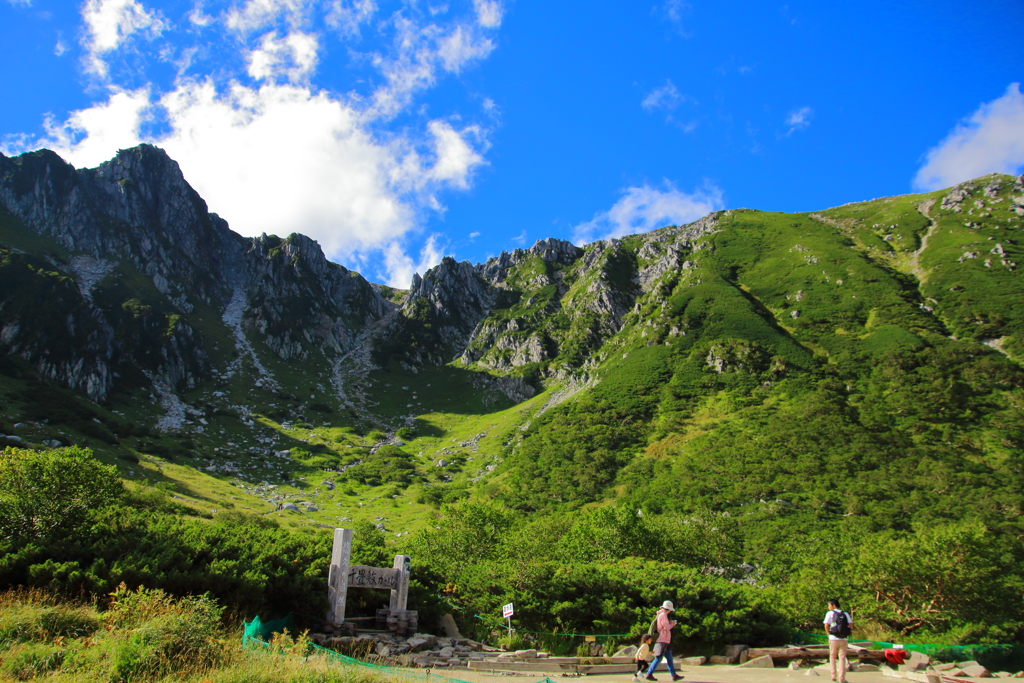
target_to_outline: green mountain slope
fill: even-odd
[[[808,579],[815,563],[835,560],[825,539],[839,538],[868,572],[885,543],[965,543],[1002,571],[1024,558],[1024,287],[1017,268],[1024,202],[1022,180],[993,174],[941,192],[880,199],[804,214],[725,210],[689,224],[579,247],[554,239],[474,265],[446,259],[402,291],[375,285],[325,259],[316,244],[300,235],[243,240],[207,210],[165,154],[143,146],[95,170],[75,171],[48,152],[0,161],[0,425],[1,443],[44,450],[71,443],[87,446],[148,496],[174,496],[175,510],[207,521],[226,511],[257,514],[318,536],[335,526],[371,521],[396,549],[445,547],[451,558],[430,560],[430,581],[476,586],[462,607],[480,611],[499,591],[494,577],[511,570],[537,595],[537,620],[548,609],[538,577],[581,562],[599,562],[612,585],[644,562],[679,563],[697,584],[710,574],[752,582],[763,587],[789,586],[792,601],[832,583]],[[663,542],[618,543],[640,511]],[[489,551],[431,534],[477,534],[496,533]],[[152,192],[183,209],[166,215],[145,203]],[[574,629],[588,611],[549,626]],[[786,608],[793,619],[811,619],[794,604]],[[112,187],[151,188],[121,197]],[[642,600],[622,614],[641,614]]]

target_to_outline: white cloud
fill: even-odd
[[[82,16],[86,26],[85,46],[88,51],[86,62],[86,70],[102,78],[107,78],[108,68],[102,56],[116,49],[134,33],[146,30],[150,36],[158,36],[169,26],[158,12],[150,13],[139,3],[134,0],[87,0],[82,10]]]
[[[317,62],[318,41],[316,36],[297,30],[278,40],[276,32],[272,31],[263,37],[260,47],[250,52],[248,56],[248,74],[255,80],[264,80],[275,81],[283,78],[293,83],[305,82],[315,69]]]
[[[796,131],[803,129],[810,125],[810,120],[813,116],[814,112],[812,108],[808,107],[803,107],[789,113],[785,122],[789,129],[786,134],[789,135]]]
[[[482,234],[478,231],[473,231],[475,232],[471,232],[468,236],[468,240],[473,241],[481,235]]]
[[[500,26],[503,16],[503,9],[500,2],[496,0],[474,0],[474,6],[476,10],[478,25],[488,28],[496,28]]]
[[[385,265],[389,276],[387,284],[394,287],[405,289],[409,288],[414,273],[424,273],[430,268],[439,264],[444,255],[443,248],[439,245],[440,235],[432,234],[427,239],[420,251],[418,260],[414,262],[412,258],[408,256],[398,242],[391,242],[384,250]]]
[[[198,27],[204,27],[212,24],[215,20],[215,18],[203,12],[203,2],[197,2],[188,16],[190,23]]]
[[[489,55],[494,48],[493,42],[489,39],[472,35],[470,31],[458,26],[455,31],[441,40],[438,53],[446,71],[458,73],[463,66],[474,60],[482,59]]]
[[[470,136],[479,136],[481,132],[478,126],[471,126],[458,133],[447,123],[435,120],[428,124],[429,131],[433,137],[433,148],[436,160],[426,175],[430,180],[452,184],[453,186],[465,189],[469,187],[469,175],[475,167],[483,163],[483,158],[465,139]]]
[[[369,21],[378,8],[374,0],[334,0],[326,17],[326,23],[333,28],[337,29],[342,35],[351,36],[358,35],[360,25]]]
[[[11,5],[15,7],[31,7],[32,3],[32,0],[8,0]]]
[[[1024,166],[1024,98],[1017,83],[1011,83],[1002,97],[983,104],[972,114],[956,126],[942,142],[928,151],[925,162],[914,178],[915,188],[922,190],[941,189],[992,172],[1019,174]]]
[[[622,193],[622,197],[607,211],[597,213],[592,220],[575,226],[574,237],[577,242],[583,244],[598,240],[621,237],[625,235],[646,232],[668,225],[688,223],[714,211],[724,208],[723,195],[721,189],[707,182],[692,193],[687,193],[676,189],[672,183],[665,181],[663,190],[647,186],[626,188]]]
[[[659,5],[654,8],[654,13],[670,23],[683,37],[689,37],[690,34],[684,29],[683,20],[691,8],[690,4],[684,0],[666,0],[663,4]]]
[[[248,0],[241,9],[234,8],[227,13],[226,24],[229,28],[244,34],[260,30],[274,25],[282,18],[286,20],[291,27],[295,28],[303,24],[306,19],[310,5],[304,0]]]
[[[146,115],[151,95],[147,87],[134,91],[125,91],[114,88],[105,103],[72,113],[67,121],[59,124],[48,118],[45,124],[48,138],[38,141],[34,147],[46,146],[58,153],[66,160],[79,167],[94,166],[111,157],[113,152],[139,144],[138,131]]]
[[[670,111],[675,109],[685,100],[685,96],[683,96],[671,80],[667,80],[665,85],[654,89],[648,93],[641,103],[641,106],[648,111],[659,109]]]
[[[433,23],[423,25],[397,12],[393,19],[396,34],[393,54],[387,56],[379,54],[374,56],[374,62],[386,82],[372,94],[373,105],[367,114],[374,117],[390,118],[408,106],[415,94],[434,85],[439,68],[457,74],[471,62],[486,58],[494,48],[494,43],[479,29],[467,24],[460,24],[449,30]]]
[[[525,245],[527,237],[527,231],[524,229],[520,234],[515,237],[511,238],[512,243],[513,242],[521,245]]]
[[[58,57],[63,56],[70,48],[68,44],[64,41],[62,37],[58,37],[58,40],[54,47],[54,55]]]

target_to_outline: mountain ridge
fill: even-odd
[[[13,383],[11,420],[47,413],[30,397],[33,384],[47,377],[107,406],[76,408],[102,424],[101,430],[69,417],[50,437],[89,444],[129,462],[171,453],[246,490],[280,457],[288,477],[313,476],[406,492],[410,484],[426,504],[484,494],[529,511],[620,501],[657,508],[645,478],[689,467],[684,444],[695,440],[716,453],[732,425],[780,410],[798,415],[805,400],[822,401],[842,439],[875,441],[897,463],[929,453],[957,469],[954,453],[964,449],[994,474],[1024,441],[1019,405],[1024,312],[1016,266],[1024,187],[1020,178],[990,175],[944,191],[859,202],[801,215],[741,209],[716,212],[690,224],[578,246],[553,238],[474,264],[447,257],[401,291],[377,284],[325,258],[317,243],[301,235],[241,238],[205,206],[164,151],[141,145],[92,170],[77,171],[48,151],[0,159],[4,297],[0,304],[0,344]],[[799,502],[808,487],[775,470],[794,453],[782,445],[775,462],[765,462],[756,498],[786,495]],[[385,475],[364,478],[356,449],[379,452],[384,444],[412,449],[380,461]],[[711,495],[705,473],[689,472],[697,490],[725,511],[743,503],[738,493]],[[931,387],[932,406],[923,406],[907,383]],[[701,505],[696,493],[680,497],[676,507]],[[139,424],[140,436],[121,423],[119,413]],[[804,439],[795,424],[781,441]],[[929,364],[945,369],[926,380]],[[896,490],[877,493],[889,502]]]

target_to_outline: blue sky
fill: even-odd
[[[1016,0],[792,3],[664,0],[657,2],[482,0],[110,0],[0,0],[0,149],[7,154],[48,146],[79,167],[95,166],[122,148],[149,141],[166,148],[210,206],[242,234],[303,232],[318,240],[329,257],[376,280],[400,286],[447,254],[474,262],[552,236],[582,242],[689,221],[720,207],[803,212],[864,199],[943,187],[991,171],[1024,171],[1024,4]]]

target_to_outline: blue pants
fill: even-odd
[[[666,644],[662,655],[656,656],[653,660],[647,672],[647,675],[652,675],[660,663],[663,657],[666,661],[669,673],[674,678],[677,674],[674,665],[673,656],[668,644]]]

